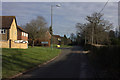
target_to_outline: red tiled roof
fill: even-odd
[[[9,29],[12,23],[13,19],[15,19],[15,16],[0,16],[0,23],[2,23],[2,25],[0,25],[0,28]]]
[[[26,31],[21,27],[17,25],[17,29],[19,29],[24,32],[28,32]]]
[[[55,37],[59,38],[61,36],[57,35],[52,35]]]
[[[53,35],[53,37],[60,38],[64,38],[59,35]]]
[[[3,25],[0,24],[0,28],[7,29],[9,29],[12,23],[13,19],[17,19],[16,18],[15,16],[0,16],[0,23],[3,23],[1,24]],[[19,29],[24,32],[28,32],[26,31],[21,27],[17,25],[17,22],[16,24],[18,29]]]

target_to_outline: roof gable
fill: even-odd
[[[24,32],[29,33],[21,27],[17,25],[17,29],[18,29]]]
[[[64,38],[59,35],[53,35],[53,37],[58,38]]]
[[[13,19],[16,19],[15,16],[0,16],[0,22],[2,22],[2,25],[0,25],[0,28],[7,29],[9,29],[13,21]]]

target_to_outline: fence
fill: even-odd
[[[28,43],[16,43],[13,41],[7,40],[9,41],[0,41],[0,48],[19,48],[24,49],[28,48]]]

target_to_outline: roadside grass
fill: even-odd
[[[61,50],[59,49],[53,48],[53,49],[45,47],[32,47],[34,48],[29,47],[28,49],[11,49],[3,48],[2,51],[2,76],[3,78],[7,78],[17,74],[24,71],[34,67],[47,61],[53,58],[59,54]]]
[[[91,62],[94,66],[95,67],[102,70],[105,70],[109,73],[113,74],[114,77],[114,75],[117,76],[120,74],[120,46],[111,46],[97,47],[92,46],[92,47],[88,49],[91,49],[90,54],[88,54],[89,58]]]

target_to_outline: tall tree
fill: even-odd
[[[111,38],[115,38],[115,32],[112,30],[110,30],[109,33],[109,37]]]
[[[77,42],[79,45],[79,41],[78,40],[80,40],[80,38],[84,39],[85,45],[86,43],[86,37],[87,39],[86,31],[87,33],[86,28],[87,24],[78,23],[77,22],[76,27],[78,31],[77,32]],[[84,37],[81,37],[82,36]]]
[[[74,33],[71,33],[70,36],[70,40],[71,38],[72,42],[75,42],[76,41],[76,37]]]
[[[48,30],[46,21],[45,20],[42,16],[38,16],[37,19],[34,19],[29,22],[31,23],[27,23],[25,26],[25,30],[29,33],[29,38],[32,39],[32,46],[34,46],[34,40],[38,38],[43,38],[47,30]]]
[[[92,15],[86,17],[87,23],[86,24],[82,24],[80,23],[76,25],[77,29],[78,30],[80,34],[82,34],[83,39],[85,39],[85,43],[88,42],[86,43],[95,44],[105,44],[105,42],[109,42],[109,34],[108,33],[112,26],[112,25],[109,21],[105,20],[104,21],[103,14],[99,13],[95,13],[97,12],[93,13]]]

